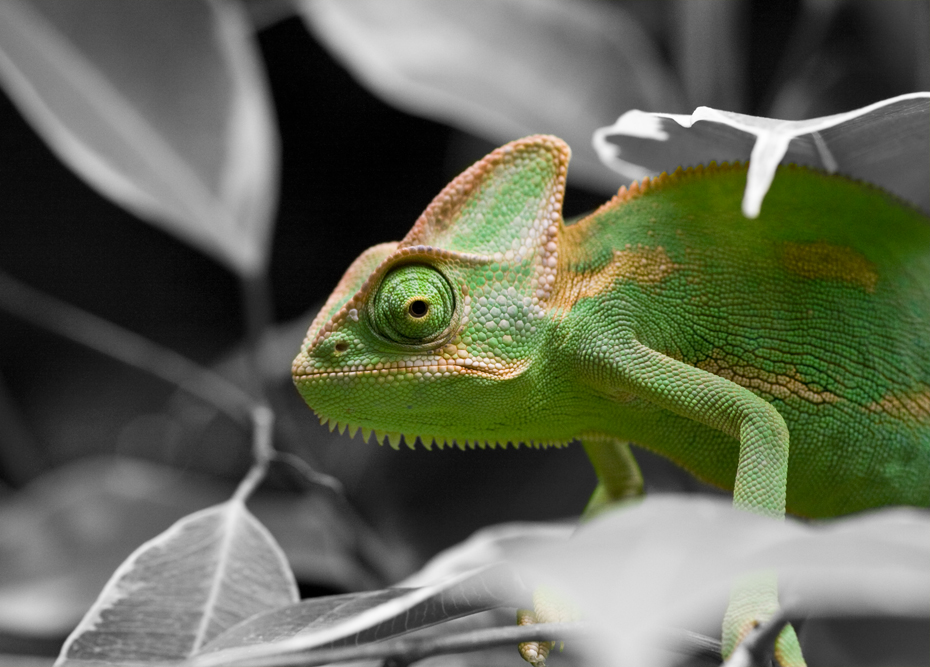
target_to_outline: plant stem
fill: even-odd
[[[244,503],[265,477],[269,466],[276,454],[272,442],[274,426],[274,413],[267,405],[257,405],[252,410],[253,437],[252,448],[254,462],[248,473],[238,486],[232,499]]]
[[[250,391],[256,396],[262,398],[266,397],[265,376],[260,365],[260,353],[263,337],[273,320],[272,294],[267,274],[265,271],[252,275],[247,275],[240,278],[242,310],[244,320],[246,357],[249,370]]]
[[[16,486],[26,483],[47,468],[47,462],[38,441],[27,425],[7,386],[2,374],[0,374],[0,443],[4,443],[0,450],[0,465],[3,471],[3,477]]]
[[[223,412],[239,423],[243,423],[256,405],[256,400],[237,386],[219,375],[200,366],[191,360],[142,336],[26,285],[0,271],[0,307],[21,319],[158,377],[191,393]]]
[[[227,664],[237,667],[312,667],[331,663],[373,659],[388,660],[401,665],[407,664],[435,655],[458,653],[481,650],[491,647],[512,645],[516,654],[516,644],[527,641],[546,641],[554,638],[579,641],[585,636],[585,626],[580,623],[550,623],[525,626],[498,627],[448,635],[419,638],[404,637],[361,645],[319,649],[308,652],[289,654],[253,659],[231,660]]]

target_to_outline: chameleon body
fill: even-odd
[[[431,204],[402,243],[374,246],[353,264],[317,317],[293,366],[293,377],[306,402],[322,417],[343,426],[381,431],[396,446],[402,433],[407,443],[475,445],[516,443],[561,444],[586,436],[618,438],[657,451],[711,484],[730,490],[745,475],[745,505],[811,517],[828,517],[887,504],[930,505],[930,220],[875,188],[806,169],[780,168],[757,221],[742,218],[739,205],[747,173],[741,165],[678,171],[626,189],[585,219],[565,226],[560,213],[569,148],[553,137],[531,137],[499,149],[458,177]],[[419,301],[436,313],[447,299],[439,321],[421,323],[407,308]],[[390,315],[414,323],[406,335],[390,325]]]
[[[632,442],[665,456],[703,480],[734,492],[734,504],[762,514],[829,517],[889,504],[930,505],[930,219],[872,186],[802,168],[780,167],[757,220],[745,220],[739,209],[747,171],[743,164],[680,170],[623,189],[601,208],[572,225],[560,216],[569,149],[556,137],[534,136],[506,145],[472,166],[439,194],[401,242],[372,247],[351,266],[312,325],[292,370],[299,392],[321,418],[341,427],[371,429],[397,447],[402,433],[407,444],[475,446],[515,444],[558,445],[581,438],[609,499],[641,492],[641,478],[626,443]]]

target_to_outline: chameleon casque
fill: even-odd
[[[293,378],[304,399],[324,421],[398,442],[466,446],[525,443],[546,446],[581,440],[601,480],[594,497],[607,501],[642,493],[642,480],[627,442],[664,455],[702,480],[733,491],[735,506],[771,516],[831,517],[888,504],[930,505],[930,219],[875,187],[808,169],[780,166],[757,220],[747,220],[740,212],[746,165],[713,165],[666,174],[630,186],[583,220],[567,225],[560,216],[570,149],[554,136],[533,136],[500,147],[456,178],[432,202],[402,241],[371,247],[352,264],[313,323],[293,367]]]

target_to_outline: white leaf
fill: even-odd
[[[790,612],[814,616],[883,615],[926,617],[930,611],[930,512],[912,508],[891,508],[811,525],[792,519],[777,521],[734,509],[730,500],[696,496],[655,496],[649,496],[638,505],[609,512],[582,526],[572,539],[562,544],[532,543],[513,553],[509,559],[530,584],[544,583],[575,604],[603,641],[589,648],[597,654],[596,665],[671,664],[672,655],[661,650],[662,633],[673,627],[719,632],[731,585],[737,574],[771,568],[778,572],[781,605]]]
[[[94,0],[71,2],[10,0],[0,3],[0,81],[21,112],[59,157],[101,194],[215,257],[242,275],[260,272],[266,262],[277,193],[278,148],[266,86],[248,22],[239,3],[198,0],[171,3]]]
[[[283,554],[271,536],[237,497],[228,502],[200,511],[181,520],[161,535],[141,546],[117,569],[93,606],[65,643],[56,664],[61,666],[93,663],[117,665],[187,659],[212,639],[237,623],[256,614],[296,602],[298,598],[296,584]]]
[[[930,92],[918,92],[887,99],[853,111],[814,119],[789,121],[751,116],[699,106],[691,116],[665,113],[648,113],[636,110],[625,112],[613,125],[598,129],[593,136],[593,144],[602,162],[615,171],[631,179],[672,171],[679,166],[692,166],[712,162],[750,160],[742,208],[744,216],[757,218],[778,164],[793,163],[815,167],[872,183],[930,213]]]
[[[565,139],[574,149],[571,176],[610,193],[615,192],[621,180],[602,169],[589,145],[590,134],[622,108],[684,108],[678,84],[646,33],[620,4],[584,1],[540,0],[489,0],[466,2],[437,0],[306,0],[299,5],[312,31],[364,85],[398,108],[457,126],[498,143],[535,133],[553,133]]]

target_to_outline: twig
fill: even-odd
[[[585,626],[580,623],[551,623],[535,625],[485,629],[450,635],[421,638],[402,637],[397,639],[361,645],[322,649],[305,652],[254,659],[231,660],[226,664],[236,667],[311,667],[333,663],[375,659],[388,660],[397,665],[405,665],[435,655],[481,650],[489,647],[513,645],[515,652],[517,643],[529,641],[563,640],[577,640],[586,635]]]
[[[3,445],[0,449],[0,465],[7,481],[20,486],[40,474],[47,466],[47,462],[37,440],[27,425],[7,386],[4,377],[0,373],[0,441]]]
[[[664,644],[669,651],[705,662],[715,666],[720,665],[722,645],[720,641],[702,634],[682,629],[668,629],[662,633]]]
[[[345,489],[341,481],[331,475],[318,471],[308,462],[296,455],[290,452],[280,452],[276,451],[274,455],[275,460],[285,464],[289,465],[296,470],[309,482],[326,488],[333,492],[339,499],[346,499]]]
[[[267,275],[264,271],[256,275],[240,276],[241,303],[245,330],[244,335],[245,361],[250,371],[246,381],[248,387],[255,396],[267,397],[264,374],[262,373],[259,360],[263,337],[272,321],[272,297]]]
[[[242,423],[257,404],[257,400],[225,378],[200,366],[184,356],[104,319],[66,303],[20,282],[0,271],[0,306],[15,316],[36,326],[50,331],[174,384],[214,406],[237,422]]]
[[[249,471],[239,484],[231,499],[244,503],[264,478],[271,462],[276,456],[272,441],[274,422],[274,412],[266,405],[256,405],[251,412],[253,428],[253,436],[252,449],[254,462]]]
[[[583,623],[553,623],[478,630],[440,637],[416,638],[405,637],[357,646],[338,647],[251,660],[244,658],[227,664],[236,667],[311,667],[324,664],[377,659],[384,661],[390,660],[394,665],[405,665],[435,655],[469,652],[497,646],[513,646],[524,641],[545,641],[555,637],[572,641],[586,641],[588,634]],[[676,646],[676,651],[691,656],[717,658],[712,664],[719,664],[719,642],[703,635],[683,630],[669,630],[665,638]],[[147,663],[147,667],[180,667],[175,663]],[[52,664],[36,657],[36,667],[47,667]],[[24,665],[34,666],[26,657]],[[0,656],[0,663],[8,664],[1,659],[7,656]],[[707,655],[703,654],[706,649],[712,652]],[[88,663],[88,667],[94,667],[94,663]],[[99,667],[107,667],[102,662]]]

